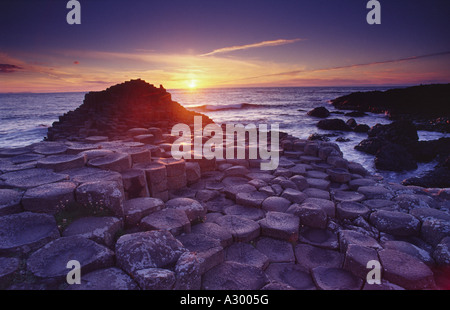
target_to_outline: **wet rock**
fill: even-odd
[[[300,219],[300,223],[305,226],[324,229],[327,225],[327,215],[325,211],[320,206],[313,203],[304,203],[300,205],[298,204],[293,204],[286,212],[294,215]]]
[[[192,226],[191,232],[197,234],[202,234],[212,238],[220,241],[220,245],[224,248],[228,247],[229,246],[233,243],[233,236],[227,230],[215,223],[209,222],[204,222],[206,223],[202,223]]]
[[[74,193],[76,186],[74,182],[57,182],[59,183],[47,184],[32,188],[27,190],[22,199],[23,208],[28,211],[40,213],[48,213],[55,214],[62,209],[75,201],[75,197]]]
[[[343,268],[349,271],[359,278],[366,279],[367,275],[370,270],[367,267],[368,262],[374,260],[378,261],[379,260],[377,252],[375,249],[355,244],[349,244],[346,252],[344,261]]]
[[[353,244],[378,250],[382,248],[378,242],[373,238],[365,234],[356,231],[348,230],[341,230],[339,234],[340,252],[347,252],[348,246]]]
[[[406,148],[402,146],[397,144],[387,143],[382,146],[376,153],[375,164],[376,168],[380,170],[395,171],[407,171],[417,169],[417,163],[413,157]]]
[[[312,270],[312,276],[315,283],[319,289],[326,290],[360,290],[363,285],[363,280],[357,277],[348,271],[340,268],[317,267]]]
[[[433,257],[436,263],[440,266],[449,266],[450,264],[450,237],[446,237],[441,240],[441,241],[436,247],[433,253]]]
[[[299,217],[279,212],[273,212],[271,211],[267,213],[265,218],[259,221],[261,228],[261,235],[278,239],[286,240],[291,242],[295,242],[298,238],[299,222]]]
[[[369,208],[364,205],[360,203],[352,202],[342,202],[337,205],[336,209],[337,213],[337,217],[342,220],[344,219],[348,219],[352,220],[357,218],[360,216],[366,219],[368,219],[370,212],[371,212]]]
[[[238,205],[231,205],[233,206],[226,207],[223,211],[225,215],[233,215],[255,221],[259,220],[265,217],[265,214],[263,210],[255,208],[242,206]]]
[[[423,263],[417,259],[407,254],[394,250],[386,249],[379,252],[379,256],[384,270],[384,279],[385,279],[393,283],[410,290],[425,289],[434,288],[435,285],[432,271]]]
[[[330,114],[330,112],[324,107],[317,107],[307,113],[307,115],[315,117],[324,118],[328,117]]]
[[[175,209],[162,209],[164,210],[157,211],[143,218],[140,223],[140,227],[144,230],[154,230],[169,231],[173,235],[178,235],[184,233],[189,233],[191,229],[190,221],[183,210]]]
[[[262,237],[257,241],[256,245],[256,249],[268,257],[270,263],[284,263],[289,262],[295,263],[295,258],[292,246],[288,241],[280,240],[266,237]]]
[[[307,227],[302,227],[299,232],[299,240],[300,242],[326,249],[334,250],[339,248],[338,237],[334,233],[327,229],[322,229]]]
[[[275,263],[277,264],[272,264],[267,268],[266,273],[268,276],[269,280],[274,281],[281,283],[298,290],[315,290],[316,288],[312,279],[307,269],[301,266],[291,263]]]
[[[94,241],[100,244],[105,245],[110,248],[115,240],[115,236],[118,231],[122,229],[123,225],[122,221],[117,218],[113,217],[87,217],[85,218],[81,218],[71,223],[65,230],[62,235],[65,237],[74,236],[80,236]]]
[[[63,181],[68,179],[68,175],[65,174],[55,173],[51,170],[47,169],[28,169],[26,170],[18,171],[7,173],[0,175],[0,180],[3,180],[5,186],[15,188],[27,189],[35,187],[42,185],[47,184]]]
[[[94,271],[87,274],[83,274],[80,285],[72,285],[67,289],[72,290],[105,290],[109,291],[124,290],[139,290],[139,287],[135,281],[128,275],[120,269],[115,267],[110,267],[112,268],[108,268]]]
[[[167,209],[172,209],[181,210],[185,212],[190,222],[193,223],[200,221],[205,217],[207,211],[206,208],[197,201],[189,198],[177,198],[167,201],[165,205]]]
[[[6,289],[6,288],[10,283],[13,279],[14,275],[19,269],[20,265],[20,261],[18,258],[10,257],[0,257],[0,289]]]
[[[92,208],[105,208],[111,210],[116,216],[121,217],[123,216],[123,208],[124,196],[123,187],[118,186],[117,182],[109,181],[102,182],[101,180],[96,182],[90,182],[84,183],[77,188],[75,192],[77,202],[87,207]]]
[[[0,189],[0,216],[8,215],[21,212],[22,208],[20,203],[23,195],[23,193],[15,190],[7,189]]]
[[[339,202],[360,202],[364,200],[365,198],[365,196],[363,194],[355,192],[347,191],[336,191],[334,194],[334,199]]]
[[[368,125],[364,124],[357,124],[354,129],[355,132],[360,133],[367,133],[370,129],[370,127]]]
[[[430,265],[434,263],[433,259],[427,251],[416,246],[408,242],[402,241],[388,241],[383,244],[384,249],[390,249],[405,253],[414,257],[418,259],[428,265]]]
[[[70,260],[77,260],[80,264],[81,270],[86,273],[99,269],[111,267],[114,265],[114,252],[107,248],[93,241],[80,236],[72,236],[70,237],[62,237],[47,244],[43,247],[32,254],[27,261],[27,267],[36,277],[46,279],[57,282],[65,281],[68,272],[67,265]]]
[[[49,215],[32,213],[30,211],[17,214],[4,216],[0,217],[0,254],[8,255],[18,253],[28,253],[37,249],[60,236],[54,217]]]
[[[232,235],[235,242],[248,242],[256,238],[260,235],[260,226],[256,222],[247,219],[232,215],[226,215],[215,220],[217,224],[227,230]]]
[[[351,131],[351,129],[343,120],[339,119],[325,119],[327,120],[322,120],[317,123],[317,127],[320,129],[324,130],[328,130],[347,131]]]
[[[196,256],[200,265],[200,274],[203,274],[212,268],[223,262],[224,258],[224,252],[219,240],[215,239],[203,234],[190,233],[176,237],[183,245],[186,248],[191,252],[196,253]]]
[[[420,228],[420,221],[413,216],[402,212],[380,210],[371,214],[370,219],[370,223],[376,227],[380,231],[397,236],[409,236],[418,235]]]
[[[101,157],[96,158],[89,161],[88,164],[93,167],[98,168],[105,170],[109,170],[118,172],[122,172],[131,168],[132,164],[131,157],[129,154],[117,153],[112,154]]]
[[[176,264],[182,253],[186,252],[186,250],[179,241],[172,236],[168,231],[149,231],[147,232],[143,232],[125,235],[119,238],[116,244],[116,255],[117,265],[129,274],[135,274],[136,271],[151,268],[162,268]]]
[[[253,246],[247,243],[235,243],[227,249],[226,256],[226,261],[231,261],[243,264],[252,266],[263,270],[266,269],[269,264],[269,260],[267,256],[263,254],[259,251]]]
[[[202,289],[207,290],[260,290],[268,281],[266,275],[261,269],[247,265],[229,261],[230,262],[225,262],[217,266],[203,275]]]
[[[318,247],[306,244],[299,244],[295,246],[295,254],[297,262],[302,266],[310,270],[319,266],[326,267],[341,268],[344,260],[344,255],[337,251],[325,249]]]

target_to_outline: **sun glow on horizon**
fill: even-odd
[[[191,80],[187,82],[188,88],[192,90],[197,88],[197,81],[195,80]]]

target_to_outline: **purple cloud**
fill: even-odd
[[[0,64],[0,73],[12,73],[19,70],[24,69],[20,67],[15,65],[7,64]]]

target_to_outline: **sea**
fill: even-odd
[[[288,87],[286,88],[232,88],[210,89],[180,90],[168,90],[172,96],[172,100],[176,101],[188,109],[203,113],[219,124],[225,123],[244,124],[266,124],[270,127],[274,124],[278,124],[280,130],[302,139],[306,139],[313,134],[333,134],[329,138],[330,142],[337,143],[347,160],[357,162],[361,164],[372,173],[381,175],[390,182],[400,182],[409,177],[420,175],[436,166],[435,162],[420,164],[417,170],[400,173],[396,172],[380,171],[374,167],[374,156],[362,153],[353,148],[368,135],[364,133],[326,131],[318,129],[316,125],[319,119],[308,116],[307,112],[316,107],[325,106],[331,113],[330,118],[339,118],[346,121],[350,118],[336,110],[330,103],[332,99],[355,92],[361,92],[378,90],[384,91],[393,87]],[[46,136],[47,130],[58,117],[66,112],[75,109],[83,103],[85,92],[75,93],[47,93],[43,94],[29,93],[0,94],[0,148],[9,148],[25,146],[42,140]],[[371,127],[377,124],[387,124],[392,123],[385,114],[367,113],[367,116],[355,118],[358,124],[366,124]],[[436,132],[418,131],[419,140],[433,140],[450,135]],[[335,140],[341,137],[345,143]]]

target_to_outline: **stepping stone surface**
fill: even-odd
[[[327,249],[339,249],[339,244],[337,236],[334,233],[327,229],[322,229],[306,227],[300,228],[299,237],[299,242],[304,243],[311,245]]]
[[[434,288],[435,285],[432,271],[423,263],[417,259],[407,254],[398,251],[387,249],[385,249],[379,252],[380,260],[384,270],[383,277],[387,280],[393,283],[410,290],[427,289]]]
[[[291,202],[285,198],[281,197],[272,196],[265,199],[262,204],[261,208],[266,211],[269,211],[284,212],[288,209],[291,204]]]
[[[135,274],[135,280],[143,290],[169,290],[173,289],[174,285],[175,285],[176,281],[175,273],[171,271],[166,269],[156,268],[150,268],[146,269],[138,270]]]
[[[233,215],[255,221],[259,220],[265,217],[265,214],[263,210],[255,208],[242,206],[238,205],[233,205],[225,208],[223,211],[225,215]]]
[[[23,193],[20,192],[15,190],[7,189],[0,189],[0,216],[8,215],[20,212],[22,208],[20,204]]]
[[[241,192],[236,194],[236,203],[243,206],[251,207],[256,208],[260,208],[263,202],[267,197],[267,195],[261,192],[255,191],[251,192]]]
[[[339,219],[344,220],[342,219],[347,219],[352,220],[357,218],[360,216],[366,219],[368,219],[368,217],[370,213],[370,209],[364,205],[360,203],[352,202],[342,202],[337,205],[336,208],[337,215]]]
[[[164,202],[160,199],[148,197],[137,198],[128,200],[124,202],[124,210],[125,224],[129,226],[134,226],[138,224],[143,218],[150,214],[160,210],[164,208]]]
[[[201,205],[198,201],[188,198],[175,198],[167,201],[165,205],[167,209],[172,209],[181,210],[185,212],[187,216],[191,223],[201,220],[205,217],[207,211],[205,207]]]
[[[231,262],[225,262],[213,268],[203,275],[202,289],[207,290],[259,290],[268,282],[267,277],[261,269],[251,266],[229,261]]]
[[[370,222],[380,231],[390,234],[398,236],[411,236],[419,234],[420,225],[420,221],[415,217],[409,214],[401,212],[380,210],[371,214],[370,218]]]
[[[118,186],[117,182],[111,181],[97,181],[95,182],[90,182],[84,183],[77,187],[75,193],[77,202],[88,207],[97,208],[105,208],[111,210],[115,215],[119,217],[123,216],[123,209],[124,195],[123,188]]]
[[[363,285],[363,280],[355,276],[351,273],[343,269],[339,268],[316,267],[312,271],[312,276],[315,283],[320,289],[325,290],[360,290]]]
[[[114,153],[108,155],[92,159],[88,162],[89,166],[105,170],[109,170],[118,172],[122,172],[126,170],[131,168],[132,163],[130,155],[121,153]]]
[[[235,243],[227,249],[226,256],[226,261],[232,261],[247,265],[253,266],[260,269],[266,269],[269,264],[269,258],[265,255],[259,251],[253,246],[247,243]]]
[[[256,244],[256,249],[268,257],[269,261],[272,263],[286,263],[295,262],[295,258],[292,246],[289,242],[272,238],[262,237]]]
[[[337,251],[325,249],[310,245],[306,244],[297,244],[294,250],[296,258],[298,264],[310,270],[320,266],[324,267],[328,267],[341,268],[344,260],[344,255]]]
[[[135,290],[139,290],[139,287],[135,281],[128,275],[120,269],[115,267],[110,267],[112,268],[108,268],[94,271],[81,276],[81,285],[72,285],[67,289],[72,290]]]
[[[99,269],[110,267],[114,266],[114,252],[103,246],[91,240],[78,236],[73,236],[69,237],[64,237],[54,240],[32,254],[27,261],[27,267],[37,278],[48,278],[60,281],[65,280],[68,273],[67,263],[73,259],[79,261],[82,271],[86,273]]]
[[[28,253],[39,248],[53,240],[60,237],[54,217],[46,214],[39,214],[27,212],[0,217],[0,254]]]
[[[32,188],[27,190],[22,199],[22,204],[25,210],[40,213],[49,213],[54,214],[75,201],[75,197],[74,193],[76,188],[76,184],[72,182],[57,182],[59,183],[47,184]]]
[[[225,248],[229,246],[233,243],[233,238],[231,234],[227,230],[215,223],[207,222],[203,223],[202,223],[192,226],[191,232],[197,234],[202,234],[211,237],[211,238],[219,240],[222,247]]]
[[[0,289],[5,289],[9,285],[12,280],[15,273],[19,269],[20,265],[20,261],[18,258],[10,257],[0,257]]]
[[[325,229],[327,224],[327,215],[325,211],[319,206],[312,203],[304,203],[300,205],[295,204],[290,207],[286,212],[294,215],[300,219],[300,223],[305,226],[316,228]]]
[[[254,239],[260,235],[260,226],[256,222],[247,219],[232,215],[226,215],[222,217],[219,217],[216,221],[217,224],[225,229],[232,235],[235,242],[248,242]]]
[[[80,154],[75,155],[54,155],[41,159],[37,163],[37,168],[49,169],[53,169],[54,171],[58,172],[71,169],[80,168],[84,166],[86,162],[86,155]]]
[[[184,233],[191,233],[191,228],[190,221],[183,210],[173,209],[162,209],[164,210],[157,211],[145,217],[141,220],[140,227],[144,230],[161,230],[168,231],[174,235],[178,235]]]
[[[300,224],[299,218],[293,215],[279,212],[273,212],[271,211],[266,214],[266,217],[258,222],[261,227],[261,235],[278,239],[286,240],[292,242],[298,241],[299,222]]]
[[[360,202],[365,199],[365,196],[363,194],[355,192],[345,191],[336,191],[334,195],[334,199],[339,202]]]
[[[0,180],[3,180],[5,185],[11,187],[18,188],[27,189],[35,187],[46,184],[58,182],[68,179],[68,175],[64,174],[56,173],[49,169],[28,169],[19,171],[7,173],[0,175]]]

